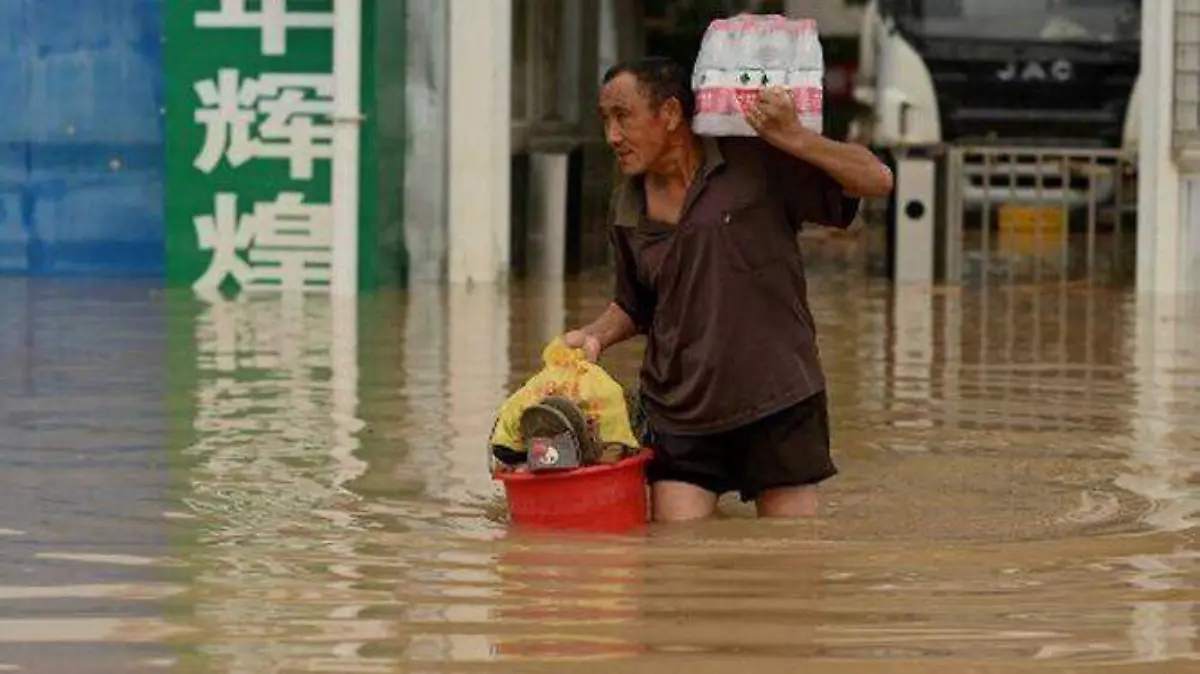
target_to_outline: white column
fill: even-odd
[[[357,295],[358,281],[359,148],[361,125],[361,43],[362,29],[361,0],[336,0],[334,7],[334,34],[335,128],[333,142],[334,149],[332,165],[333,180],[331,197],[334,221],[331,273],[331,294],[343,296]]]
[[[508,269],[510,256],[510,207],[512,27],[512,0],[454,0],[449,3],[449,185],[449,282],[491,283],[502,280]]]
[[[896,162],[896,183],[895,250],[888,253],[895,255],[895,282],[902,283],[931,284],[934,280],[936,243],[935,210],[938,206],[936,184],[936,165],[933,159],[901,156]]]
[[[1174,103],[1174,22],[1175,1],[1143,3],[1142,12],[1141,72],[1139,111],[1139,143],[1137,271],[1136,283],[1139,293],[1173,293],[1179,291],[1181,278],[1180,234],[1182,230],[1181,177],[1172,155],[1172,111]]]
[[[562,153],[547,153],[537,152],[530,157],[530,183],[533,188],[530,203],[530,224],[526,249],[531,253],[530,276],[540,279],[561,279],[565,276],[568,203],[569,155]]]
[[[404,236],[409,259],[409,282],[443,282],[447,271],[448,153],[447,133],[448,107],[448,13],[446,0],[408,0],[406,4],[407,37],[405,61],[405,124],[408,137],[404,176]]]

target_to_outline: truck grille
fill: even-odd
[[[1013,59],[998,58],[995,45],[976,51],[958,45],[954,50],[931,45],[926,58],[937,94],[944,141],[977,144],[1009,144],[1031,146],[1068,145],[1083,147],[1114,147],[1120,145],[1129,97],[1139,68],[1138,59],[1116,49],[1072,48],[1043,46],[1036,49],[1012,49]],[[1033,62],[1047,65],[1060,58],[1071,62],[1072,76],[1068,81],[1002,79],[997,75],[1008,63],[1027,64]]]

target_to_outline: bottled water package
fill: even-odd
[[[697,134],[712,136],[752,136],[756,133],[744,118],[745,107],[756,103],[766,87],[782,86],[789,90],[795,103],[798,117],[804,126],[819,133],[823,132],[823,93],[824,63],[815,20],[809,19],[788,19],[782,16],[742,14],[729,19],[719,19],[712,22],[704,34],[693,72],[692,85],[696,95],[696,113],[692,127]]]

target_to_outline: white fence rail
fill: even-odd
[[[946,146],[906,150],[897,157],[894,251],[895,278],[899,281],[940,281],[950,284],[1031,283],[1057,281],[1122,282],[1133,278],[1136,212],[1136,154],[1119,150],[1039,147]]]

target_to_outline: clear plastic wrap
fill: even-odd
[[[753,104],[767,87],[782,86],[791,91],[799,119],[804,126],[818,132],[823,132],[823,93],[824,63],[816,22],[810,19],[790,19],[777,15],[743,15],[713,21],[705,32],[694,69],[692,85],[696,94],[697,106],[693,127],[698,134],[712,136],[752,136],[756,133],[744,118],[745,106]]]

